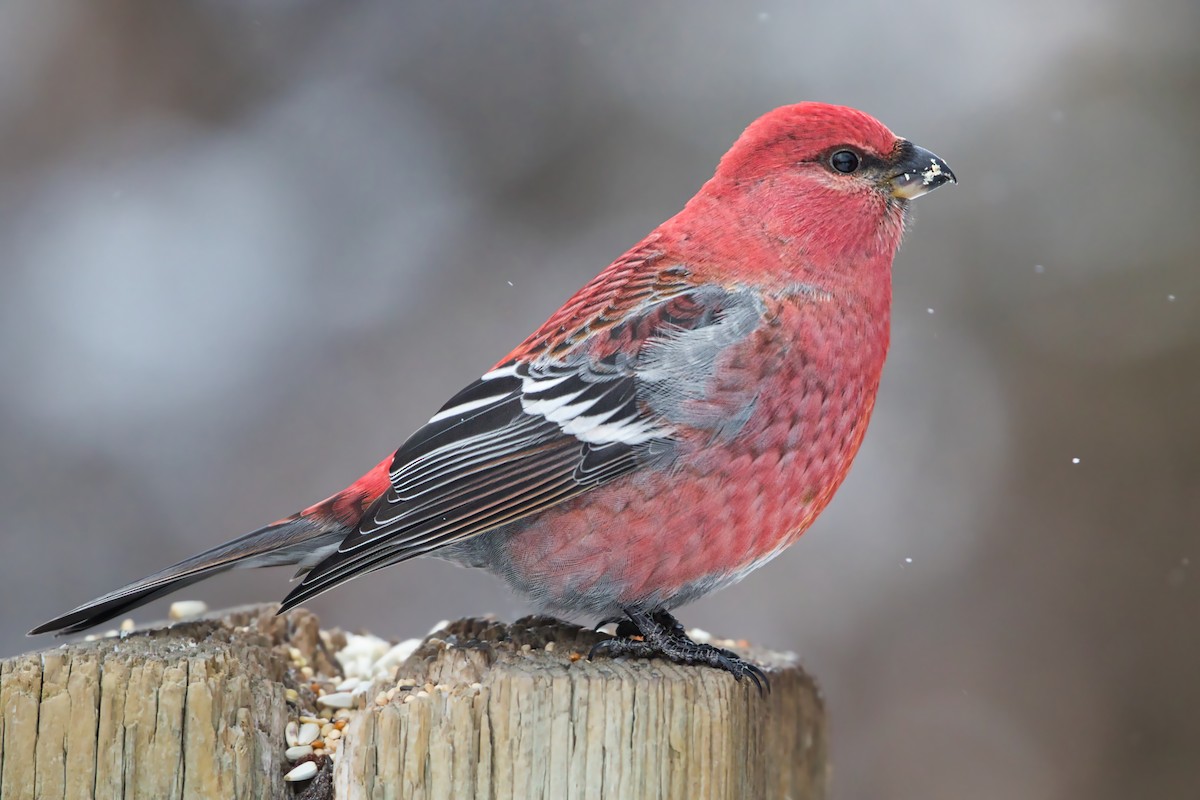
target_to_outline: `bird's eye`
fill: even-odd
[[[844,173],[851,173],[857,170],[860,164],[860,160],[857,154],[850,150],[838,150],[831,155],[830,159],[830,163],[833,168],[839,172]]]

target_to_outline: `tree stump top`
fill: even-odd
[[[586,653],[605,635],[545,617],[529,617],[510,624],[480,619],[459,620],[384,656],[386,642],[320,629],[316,617],[302,609],[277,617],[272,606],[229,611],[206,619],[66,645],[0,662],[0,797],[304,798],[814,798],[823,797],[827,780],[825,719],[819,693],[792,657],[755,649],[747,652],[770,676],[771,692],[761,696],[752,684],[713,669],[650,661],[586,660]]]

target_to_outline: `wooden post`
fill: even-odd
[[[749,654],[769,672],[772,692],[763,697],[750,684],[709,668],[683,668],[660,661],[587,660],[584,656],[600,634],[538,616],[509,625],[487,620],[459,620],[426,638],[405,662],[346,694],[335,690],[342,680],[335,655],[347,642],[345,633],[320,631],[316,617],[302,610],[277,618],[272,607],[254,607],[203,620],[66,645],[0,662],[0,800],[72,798],[444,798],[448,800],[561,798],[792,798],[824,798],[828,775],[824,711],[816,687],[792,658],[755,650]],[[319,750],[294,762],[286,757],[285,729],[300,717],[317,717]],[[304,761],[313,761],[317,775],[308,781],[285,782],[284,775]]]

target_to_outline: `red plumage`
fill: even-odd
[[[757,671],[728,653],[688,641],[668,610],[742,577],[797,539],[833,497],[863,439],[888,348],[892,259],[902,237],[908,201],[954,178],[944,161],[896,136],[862,111],[804,102],[777,109],[753,123],[722,159],[714,175],[684,208],[586,285],[491,371],[454,397],[395,453],[341,493],[292,516],[102,597],[38,628],[35,632],[84,629],[186,583],[230,567],[288,563],[300,565],[305,580],[284,601],[284,609],[356,576],[419,555],[434,555],[492,570],[547,609],[607,616],[628,615],[644,636],[639,640],[614,640],[608,651],[713,665],[758,679]]]

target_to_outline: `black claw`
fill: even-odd
[[[750,679],[755,685],[761,697],[770,692],[770,685],[769,680],[764,672],[755,665],[743,661],[738,665],[744,675]],[[740,680],[742,675],[734,674]]]
[[[761,697],[770,691],[769,680],[766,675],[759,667],[742,659],[730,651],[708,645],[697,644],[698,655],[702,654],[707,655],[709,665],[730,673],[740,682],[744,677],[748,677],[755,685]]]
[[[607,639],[596,643],[590,649],[587,656],[587,660],[592,661],[596,655],[609,652],[615,639]]]

